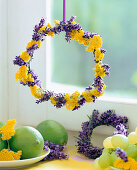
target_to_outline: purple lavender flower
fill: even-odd
[[[94,79],[94,84],[93,82],[92,86],[97,87],[98,87],[98,92],[101,93],[102,91],[103,86],[104,86],[103,78],[99,76]]]
[[[99,35],[96,33],[91,32],[89,35],[92,39],[94,36],[95,35]]]
[[[103,80],[103,78],[99,76],[98,76],[94,79],[94,83],[93,86],[96,87],[101,86],[102,87],[104,85]]]
[[[53,33],[58,34],[62,31],[62,30],[61,26],[60,25],[54,29],[57,30]]]
[[[86,90],[92,90],[94,88],[91,86],[89,86],[84,89]]]
[[[105,64],[101,66],[105,69],[105,74],[108,75],[109,75],[109,71],[110,67],[108,64]]]
[[[37,86],[41,87],[41,81],[39,80],[35,80],[34,82]]]
[[[89,39],[90,36],[88,32],[84,32],[84,33],[83,37]]]
[[[66,22],[69,24],[71,24],[73,22],[76,17],[77,16],[71,16],[71,18]]]
[[[49,32],[50,32],[52,28],[46,27],[44,31],[43,29],[43,32],[41,34],[42,38],[44,36],[47,36]]]
[[[37,80],[38,76],[33,70],[31,70],[27,73],[30,73],[32,78],[35,80]]]
[[[62,30],[66,32],[65,38],[67,42],[70,42],[71,38],[70,33],[71,33],[73,29],[80,30],[83,28],[78,24],[74,24],[72,23],[75,17],[72,16],[70,19],[71,20],[66,21],[66,23],[63,21],[60,22],[60,26],[62,27]]]
[[[126,152],[122,149],[118,147],[117,148],[115,152],[115,154],[118,156],[116,157],[120,157],[124,162],[126,162],[128,161],[128,157],[126,156]]]
[[[39,26],[40,28],[44,26],[45,20],[43,17],[40,21]]]
[[[96,127],[96,125],[98,125],[100,121],[99,114],[98,110],[96,110],[94,109],[91,116],[90,117],[90,118],[92,125],[93,128],[92,129]]]
[[[72,111],[77,110],[86,102],[84,98],[82,98],[78,101],[79,105],[80,106],[76,106]]]
[[[56,93],[54,98],[56,102],[57,101],[56,105],[55,106],[56,108],[60,108],[64,106],[66,104],[66,100],[64,98],[65,94],[58,93],[57,95]]]
[[[59,34],[61,31],[61,26],[56,27],[52,28],[51,27],[51,31],[55,33],[53,34]]]
[[[44,26],[45,20],[46,19],[42,18],[37,26],[36,24],[33,31],[34,33],[32,36],[32,40],[37,40],[35,41],[43,40],[42,37],[43,39],[43,35],[40,35],[42,34],[38,32],[40,28]]]
[[[48,101],[53,94],[53,92],[47,91],[45,91],[45,93],[43,97],[38,100],[36,100],[37,105],[38,104],[41,103],[45,101]]]
[[[103,148],[94,147],[94,146],[87,144],[89,143],[83,143],[85,142],[78,141],[77,143],[79,144],[75,146],[78,146],[77,150],[78,152],[83,154],[87,157],[92,159],[96,159],[98,157],[102,154]]]
[[[32,40],[34,40],[38,41],[42,39],[40,34],[38,33],[34,33],[32,36]]]
[[[44,144],[44,149],[48,150],[49,147],[50,149],[50,154],[43,159],[43,161],[47,160],[60,159],[60,160],[63,159],[68,159],[69,157],[69,155],[66,155],[68,154],[62,151],[67,148],[66,147],[65,145],[55,145],[55,144],[51,142],[45,141]]]
[[[83,29],[82,28],[78,23],[73,25],[73,29],[75,29],[79,31]]]
[[[33,33],[38,33],[39,29],[44,26],[45,20],[46,19],[42,18],[37,26],[36,24],[33,31],[35,32]]]
[[[71,40],[70,32],[66,32],[65,38],[67,42],[70,42]]]
[[[21,56],[15,56],[17,57],[13,60],[13,64],[16,65],[20,66],[24,65],[28,66],[28,63],[24,62],[25,61],[21,58],[19,57]]]
[[[40,87],[41,87],[41,82],[42,81],[38,80],[38,76],[33,70],[29,70],[28,73],[29,74],[30,73],[32,78],[34,79],[34,82],[26,82],[26,83],[29,87],[32,86],[36,85]]]
[[[104,53],[105,55],[106,51],[105,49],[101,49],[101,53]]]
[[[27,48],[27,53],[33,53],[34,51],[35,50],[39,48],[40,47],[36,44],[33,44],[31,47]]]
[[[114,130],[114,134],[113,132],[114,135],[119,134],[121,134],[127,136],[127,130],[124,125],[120,123],[119,126],[118,124]]]

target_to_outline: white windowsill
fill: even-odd
[[[129,127],[130,127],[129,131],[134,131],[137,125],[136,121],[137,109],[137,100],[135,99],[121,98],[113,97],[103,96],[99,98],[98,98],[95,103],[86,103],[77,111],[67,111],[65,107],[61,108],[62,109],[57,109],[50,104],[50,102],[49,101],[48,108],[48,114],[47,118],[56,120],[63,124],[67,130],[73,131],[77,131],[81,130],[81,123],[86,121],[88,120],[87,115],[90,115],[94,109],[99,110],[100,113],[102,113],[107,110],[111,110],[109,109],[115,110],[116,115],[127,116],[129,120]],[[67,93],[65,92],[72,93],[77,90],[80,92],[84,91],[84,89],[73,86],[68,85],[64,85],[56,83],[50,83],[49,85],[48,83],[47,89],[53,91],[57,93],[62,92]],[[102,126],[94,130],[96,134],[107,135],[112,135],[113,129],[114,128],[110,127],[109,128],[105,126],[103,128]]]

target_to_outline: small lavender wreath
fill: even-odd
[[[82,154],[89,158],[94,159],[100,156],[102,153],[103,148],[100,148],[96,146],[93,146],[92,142],[91,141],[92,134],[94,129],[99,126],[106,125],[106,126],[110,126],[114,127],[116,131],[114,132],[115,134],[122,133],[127,133],[128,125],[127,126],[128,120],[128,119],[125,115],[124,117],[120,116],[117,116],[114,112],[113,110],[108,110],[100,115],[99,114],[98,110],[93,110],[93,112],[91,116],[88,116],[89,120],[90,121],[83,122],[81,126],[82,127],[82,131],[79,132],[79,137],[75,137],[77,138],[77,151]]]

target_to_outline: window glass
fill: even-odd
[[[137,98],[137,21],[137,9],[136,11],[137,4],[137,0],[132,0],[132,2],[128,0],[75,0],[66,0],[66,19],[69,19],[72,15],[77,16],[76,20],[82,27],[84,31],[92,32],[96,32],[100,34],[103,38],[103,48],[107,50],[107,52],[104,58],[103,63],[108,63],[111,67],[110,76],[105,78],[105,82],[107,86],[106,94],[118,96],[133,97]],[[65,37],[63,33],[58,36],[57,34],[53,40],[52,38],[52,81],[58,83],[74,85],[82,87],[86,87],[92,84],[94,78],[94,74],[92,70],[94,66],[94,60],[92,54],[84,50],[85,48],[84,46],[79,44],[73,40],[69,43],[66,42]],[[62,21],[62,1],[52,0],[52,20],[58,19]]]

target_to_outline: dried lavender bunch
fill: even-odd
[[[48,148],[50,148],[50,152],[49,155],[44,158],[43,161],[48,160],[61,159],[59,160],[64,159],[68,159],[69,158],[69,154],[68,156],[67,153],[62,150],[66,149],[66,146],[64,145],[55,145],[55,144],[51,142],[45,141],[44,144],[44,149],[48,150]]]

